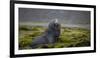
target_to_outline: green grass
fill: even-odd
[[[77,28],[73,27],[75,28],[63,27],[61,29],[61,34],[57,43],[53,44],[47,44],[45,45],[49,48],[59,48],[74,47],[79,47],[90,46],[90,30],[81,28]],[[20,26],[19,31],[19,49],[30,49],[29,45],[33,42],[31,41],[35,39],[33,38],[37,38],[35,37],[42,35],[40,34],[44,34],[42,33],[47,29],[44,27],[38,26],[30,27],[24,26]],[[38,48],[43,48],[41,44]]]

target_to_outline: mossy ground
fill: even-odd
[[[46,44],[47,48],[59,48],[74,47],[79,47],[90,46],[90,30],[86,29],[73,27],[74,28],[65,27],[61,27],[61,34],[59,38],[58,42],[56,42],[56,43],[52,45],[53,44]],[[39,26],[27,27],[29,26],[20,26],[19,29],[19,49],[32,49],[29,47],[32,42],[32,39],[33,41],[35,37],[36,39],[36,37],[42,35],[40,34],[44,34],[42,33],[47,29],[45,27]],[[38,48],[43,48],[41,44]]]

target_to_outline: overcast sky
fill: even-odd
[[[53,19],[57,19],[60,21],[58,22],[69,24],[90,24],[90,11],[82,11],[76,10],[78,11],[74,10],[62,10],[54,9],[56,10],[52,9],[43,9],[29,8],[19,8],[19,21],[22,22],[33,22],[37,21],[48,22]]]

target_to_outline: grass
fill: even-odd
[[[47,44],[45,45],[49,48],[59,48],[74,47],[79,47],[90,46],[90,30],[86,29],[73,27],[74,28],[65,27],[61,27],[61,34],[59,38],[58,42],[52,45],[53,44]],[[19,31],[19,49],[30,49],[29,45],[33,42],[31,41],[35,39],[34,38],[41,35],[42,33],[43,35],[43,32],[47,29],[45,27],[37,26],[30,27],[28,26],[20,26]],[[41,44],[38,48],[43,48]]]

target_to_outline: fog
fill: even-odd
[[[76,10],[78,11],[74,10],[65,10],[51,9],[43,9],[29,8],[19,8],[19,20],[20,24],[26,25],[24,24],[29,25],[47,25],[47,23],[54,19],[58,19],[58,21],[61,25],[62,23],[62,26],[67,26],[72,27],[75,26],[73,27],[77,26],[75,27],[79,26],[84,28],[84,27],[89,29],[90,27],[90,11],[84,11]],[[39,23],[34,23],[37,22]]]

